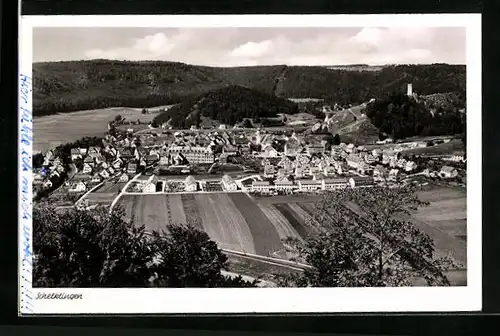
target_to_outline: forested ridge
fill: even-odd
[[[35,63],[33,67],[34,93],[34,116],[46,115],[63,112],[119,106],[136,107],[147,107],[180,103],[191,100],[206,93],[229,86],[236,85],[270,94],[276,94],[285,98],[325,98],[325,103],[354,104],[361,103],[373,98],[380,98],[405,89],[407,83],[412,83],[415,91],[423,95],[446,92],[453,92],[463,95],[465,91],[465,66],[444,64],[387,66],[378,71],[355,71],[314,66],[286,66],[282,65],[221,68],[190,65],[178,62],[150,61],[133,62],[127,61],[93,60],[89,61],[79,61]]]
[[[206,117],[221,123],[233,125],[247,118],[256,119],[276,117],[278,113],[294,114],[299,112],[298,106],[287,99],[279,98],[270,94],[265,93],[240,86],[232,85],[221,89],[214,90],[193,99],[190,99],[163,112],[154,119],[155,123],[160,124],[167,122],[172,126],[176,128],[182,128],[194,125],[199,126],[201,121],[201,117]]]

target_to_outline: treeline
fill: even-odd
[[[169,121],[169,124],[175,128],[182,128],[194,125],[199,126],[202,116],[226,124],[233,125],[247,118],[254,120],[264,120],[271,126],[273,122],[269,118],[276,117],[278,113],[294,114],[299,112],[297,105],[289,100],[277,97],[255,90],[233,85],[222,89],[212,91],[206,94],[173,107],[155,117],[155,123],[160,124]]]
[[[466,125],[465,113],[460,113],[456,107],[445,111],[441,106],[431,112],[425,105],[425,103],[401,93],[396,93],[385,99],[379,100],[368,105],[365,110],[367,116],[373,124],[380,130],[381,134],[386,134],[390,136],[394,139],[402,139],[407,137],[416,136],[451,135],[464,133]]]
[[[341,105],[352,104],[360,104],[374,98],[383,98],[395,91],[401,91],[406,92],[406,85],[411,82],[415,91],[421,95],[445,92],[465,92],[466,78],[466,67],[459,65],[434,64],[430,65],[402,65],[385,67],[378,71],[364,71],[332,70],[321,67],[289,67],[286,71],[282,89],[287,98],[304,97],[324,99],[327,104],[337,103]]]
[[[149,62],[135,62],[100,60],[86,61],[38,63],[33,64],[34,91],[34,116],[89,109],[94,109],[114,106],[145,107],[174,104],[231,85],[239,85],[273,95],[278,90],[280,96],[291,98],[324,98],[326,103],[353,104],[361,103],[373,98],[379,98],[395,90],[405,90],[406,83],[412,83],[417,92],[424,95],[442,92],[465,92],[465,66],[440,64],[387,66],[379,71],[356,71],[332,69],[321,67],[286,66],[282,65],[274,66],[219,68],[189,65],[182,63],[153,61]],[[279,90],[275,89],[279,81]]]
[[[71,142],[59,145],[54,149],[54,155],[60,158],[65,165],[72,163],[71,156],[71,148],[88,148],[93,146],[101,148],[103,144],[103,138],[99,137],[84,137],[80,139],[73,142]]]
[[[228,258],[209,237],[206,233],[184,225],[164,225],[165,232],[153,232],[152,236],[146,233],[144,225],[137,227],[123,219],[123,211],[114,211],[110,214],[107,210],[85,211],[73,209],[61,214],[49,207],[38,206],[33,209],[33,248],[35,255],[33,266],[33,287],[56,288],[78,287],[83,288],[103,287],[114,288],[133,287],[137,288],[154,287],[255,287],[258,283],[243,280],[241,276],[232,278],[220,272],[228,268]]]

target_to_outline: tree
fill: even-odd
[[[315,229],[316,234],[307,239],[305,244],[289,238],[288,244],[297,255],[299,260],[312,266],[312,270],[306,270],[303,275],[291,277],[277,276],[281,285],[333,287],[400,286],[409,286],[415,278],[424,278],[429,285],[451,285],[444,272],[455,265],[451,257],[437,258],[434,253],[433,241],[429,236],[417,229],[413,223],[407,220],[409,212],[425,204],[417,199],[414,186],[401,186],[397,188],[390,188],[386,186],[379,186],[367,189],[350,189],[325,195],[316,205],[316,211],[310,223]]]
[[[35,153],[34,155],[33,153],[32,160],[33,168],[38,169],[36,168],[41,168],[43,164],[44,160],[44,158],[43,154],[39,153]]]
[[[73,209],[61,214],[50,207],[38,206],[33,209],[33,246],[35,254],[33,260],[34,273],[33,282],[35,287],[114,287],[149,287],[153,286],[184,287],[254,287],[257,283],[245,281],[240,276],[231,279],[223,275],[221,270],[227,268],[227,258],[207,234],[188,226],[179,225],[166,227],[168,232],[154,232],[150,235],[146,234],[145,227],[123,221],[123,210],[115,209],[111,213],[103,209],[88,211]]]
[[[335,134],[335,136],[333,138],[333,144],[336,145],[340,145],[341,141],[339,134]]]
[[[154,233],[154,239],[158,253],[157,262],[153,267],[153,271],[157,274],[153,284],[159,287],[226,287],[233,285],[248,287],[254,286],[256,283],[249,283],[237,278],[231,280],[222,275],[221,270],[227,268],[227,257],[209,237],[205,232],[200,231],[189,225],[167,225],[168,234]]]
[[[35,208],[33,212],[34,252],[34,285],[38,287],[144,287],[148,285],[150,274],[147,264],[153,261],[152,249],[145,238],[144,226],[138,228],[123,221],[120,212],[109,214],[104,210],[89,212],[74,209],[62,214],[57,213],[53,208]]]
[[[141,112],[142,114],[146,114],[147,112],[147,111],[144,107]]]
[[[158,128],[159,127],[156,121],[154,119],[151,123],[151,127],[156,128]]]
[[[254,127],[252,123],[249,119],[245,119],[242,124],[242,127],[245,128],[252,128]]]
[[[118,115],[115,116],[114,121],[117,123],[121,122],[123,119],[123,117],[122,116],[118,114]]]

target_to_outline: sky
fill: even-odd
[[[466,32],[464,27],[417,27],[301,28],[119,28],[36,27],[33,31],[33,62],[99,59],[132,60],[159,60],[181,62],[191,64],[213,66],[243,66],[280,64],[293,65],[333,65],[356,64],[382,65],[387,64],[418,64],[439,63],[466,64]]]

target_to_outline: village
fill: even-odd
[[[429,179],[438,180],[445,183],[461,183],[456,179],[465,178],[465,160],[463,152],[455,152],[448,155],[414,156],[404,155],[407,150],[429,146],[425,140],[400,143],[393,143],[390,139],[373,144],[357,146],[351,143],[330,144],[319,135],[261,129],[253,130],[233,128],[223,125],[219,128],[204,133],[194,129],[180,131],[144,132],[134,134],[132,130],[125,132],[110,132],[102,140],[100,146],[91,146],[87,148],[71,148],[70,158],[57,157],[52,149],[44,154],[44,163],[34,171],[34,198],[40,191],[55,189],[52,194],[61,196],[50,201],[64,205],[78,204],[89,205],[83,201],[86,194],[103,188],[110,192],[114,191],[113,198],[118,194],[204,192],[244,192],[268,195],[311,193],[340,189],[349,186],[353,188],[374,186],[381,182],[397,185],[396,183],[415,183],[426,184]],[[52,186],[63,172],[68,176],[58,188]],[[71,161],[69,170],[62,161]],[[111,200],[99,204],[111,206]],[[441,142],[447,143],[452,138],[444,138]]]

